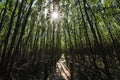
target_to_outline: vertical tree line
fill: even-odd
[[[48,0],[6,0],[1,2],[0,3],[0,79],[3,80],[31,80],[29,79],[36,80],[46,80],[54,70],[55,72],[56,64],[62,54],[64,54],[67,62],[66,64],[70,70],[71,74],[71,80],[111,80],[120,79],[120,68],[119,70],[120,62],[120,16],[120,0],[109,0],[102,3],[98,0],[94,1],[88,0],[52,0],[54,1]],[[53,10],[57,9],[61,12],[58,14],[62,17],[57,21],[52,21],[50,15],[52,12],[50,11],[51,5],[55,6]],[[45,16],[45,10],[49,10],[46,14],[46,19]]]

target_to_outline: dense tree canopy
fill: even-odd
[[[0,0],[0,79],[3,80],[47,80],[47,78],[52,71],[53,68],[55,68],[56,63],[62,54],[64,54],[67,62],[66,64],[70,70],[71,76],[71,80],[120,80],[120,0]]]

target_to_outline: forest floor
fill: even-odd
[[[48,78],[48,80],[70,80],[70,72],[67,66],[65,65],[66,61],[64,55],[65,54],[62,54],[56,65],[56,70],[51,73]]]

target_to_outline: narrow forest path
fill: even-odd
[[[48,80],[70,80],[70,72],[68,68],[65,64],[66,64],[66,62],[64,54],[62,54],[60,58],[56,64],[56,70],[51,73],[48,78]]]

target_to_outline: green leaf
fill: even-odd
[[[98,0],[88,0],[88,3],[92,3],[94,5],[98,3],[100,1]]]
[[[110,6],[112,2],[112,0],[104,0],[103,5],[105,7],[110,7]]]

